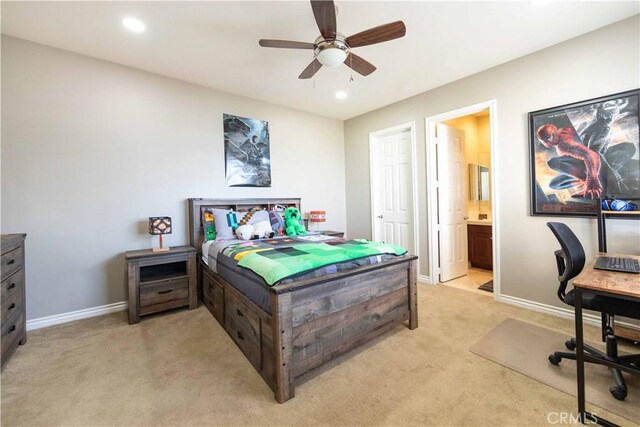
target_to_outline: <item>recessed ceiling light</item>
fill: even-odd
[[[344,91],[337,91],[335,95],[337,99],[345,99],[347,97],[347,93]]]
[[[139,33],[144,32],[146,28],[145,23],[140,20],[135,18],[129,17],[127,17],[122,20],[123,25],[128,29],[134,32],[138,32]]]

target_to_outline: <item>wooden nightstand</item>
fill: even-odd
[[[180,247],[171,247],[169,251],[155,253],[150,249],[125,252],[128,272],[127,278],[129,294],[129,323],[132,324],[140,322],[140,316],[187,305],[191,309],[197,308],[196,249],[190,246],[182,246]]]
[[[344,232],[340,231],[326,230],[322,230],[318,232],[320,233],[327,236],[343,238],[344,236]]]

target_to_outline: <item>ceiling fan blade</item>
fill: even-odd
[[[311,4],[316,22],[322,36],[326,39],[335,37],[337,29],[335,8],[332,0],[311,0]]]
[[[402,37],[406,34],[406,27],[402,21],[396,21],[366,30],[351,36],[346,39],[346,43],[351,47],[358,47],[370,45],[388,41]]]
[[[364,76],[367,76],[375,71],[376,67],[367,61],[360,57],[350,52],[346,59],[345,58],[344,64],[351,68],[355,71]]]
[[[315,60],[309,64],[301,74],[300,73],[299,79],[308,79],[314,76],[317,71],[322,67],[322,65],[317,59],[313,59]]]
[[[298,49],[314,49],[314,44],[312,43],[294,41],[282,40],[277,40],[261,39],[258,44],[263,47],[279,48]]]

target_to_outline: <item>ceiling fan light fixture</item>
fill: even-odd
[[[343,50],[337,47],[329,47],[322,50],[318,53],[316,58],[322,65],[330,68],[334,68],[342,64],[345,60],[348,54]]]

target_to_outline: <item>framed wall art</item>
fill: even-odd
[[[531,170],[531,214],[550,216],[556,215],[587,216],[595,215],[598,198],[640,198],[639,115],[639,89],[529,113],[529,127]]]
[[[231,187],[271,187],[270,139],[268,122],[255,119],[240,117],[228,114],[223,114],[223,121],[225,156],[225,171],[227,185]]]

